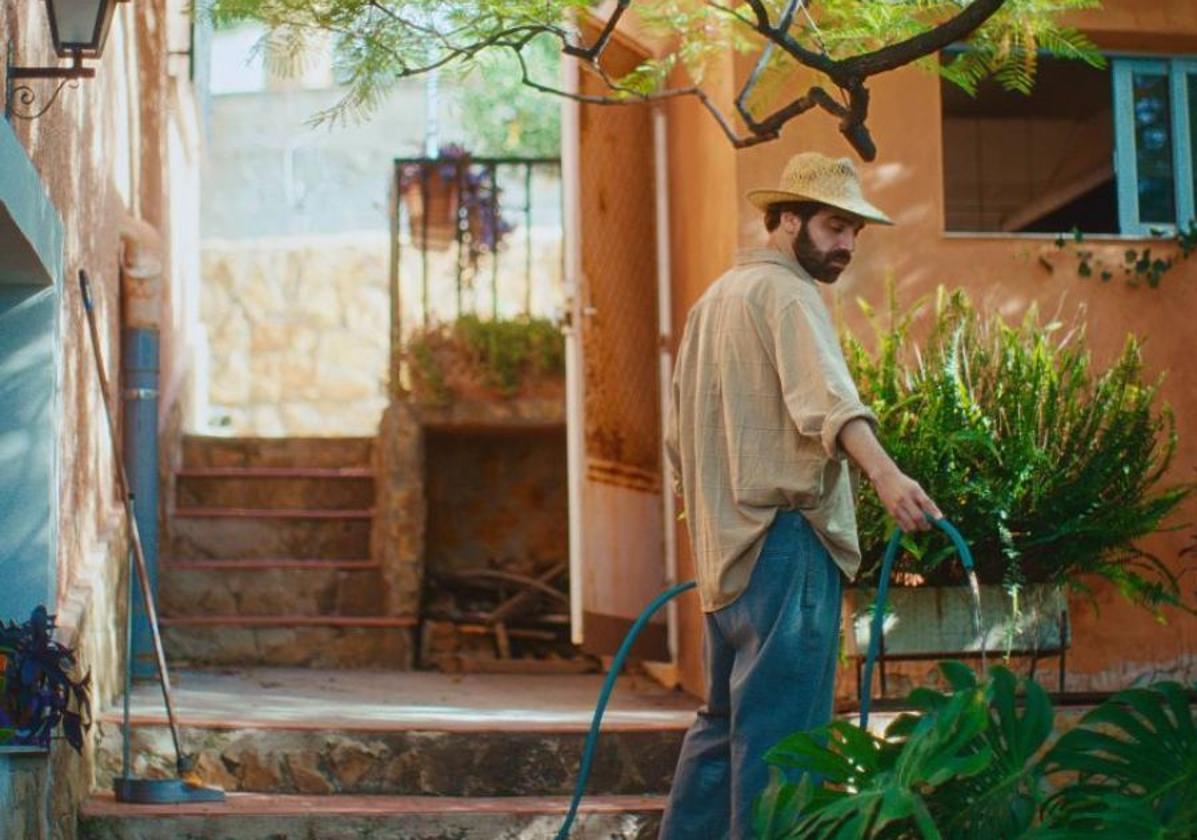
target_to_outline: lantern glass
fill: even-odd
[[[102,51],[115,5],[114,0],[47,0],[49,15],[56,52],[63,58],[77,53],[87,57],[98,57]]]

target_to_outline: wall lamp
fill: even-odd
[[[72,62],[67,66],[41,67],[19,67],[12,64],[13,49],[10,42],[6,64],[6,89],[5,118],[35,119],[45,113],[67,83],[84,78],[94,78],[95,68],[84,66],[83,59],[99,59],[102,54],[116,4],[128,0],[45,0],[55,52],[59,58],[68,59]],[[15,82],[31,79],[58,79],[59,83],[50,98],[41,109],[33,113],[17,113],[14,109],[14,97],[23,106],[31,106],[36,99],[34,90],[27,85]]]

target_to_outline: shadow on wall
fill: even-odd
[[[55,590],[52,536],[53,489],[52,457],[54,438],[53,405],[55,370],[53,347],[56,299],[53,287],[0,284],[0,577],[5,583],[0,589],[0,621],[25,620],[35,605],[50,603]]]

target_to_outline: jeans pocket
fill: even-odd
[[[799,541],[800,548],[798,554],[801,565],[800,606],[806,612],[820,605],[827,594],[826,587],[827,567],[831,561],[823,545],[806,525],[806,530]]]

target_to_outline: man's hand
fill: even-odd
[[[942,518],[942,513],[917,482],[903,473],[892,463],[875,475],[871,475],[870,479],[883,505],[905,533],[917,530],[925,531],[932,527],[926,516],[936,519]]]
[[[942,513],[917,482],[903,473],[883,449],[873,433],[871,425],[863,419],[856,418],[845,424],[837,438],[841,446],[866,474],[878,494],[883,505],[903,531],[928,530],[931,526],[926,517],[942,518]]]

